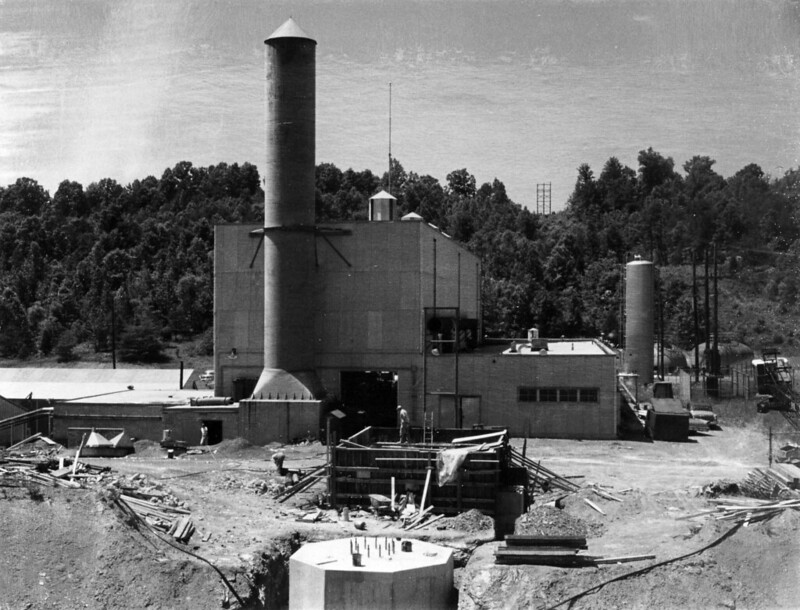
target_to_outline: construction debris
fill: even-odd
[[[787,464],[777,464],[770,468],[758,468],[751,471],[739,485],[742,492],[748,496],[755,498],[767,499],[782,498],[800,498],[800,492],[796,491],[800,488],[800,473],[797,468]]]
[[[712,515],[717,520],[721,520],[741,522],[746,525],[771,518],[788,509],[800,510],[800,495],[796,498],[774,502],[748,498],[713,499],[709,501],[717,505],[711,509],[684,516],[679,519],[690,519],[702,516]]]
[[[637,555],[609,558],[581,554],[581,550],[587,550],[586,537],[563,536],[507,535],[504,542],[500,543],[495,551],[495,563],[509,565],[542,565],[564,567],[584,567],[597,565],[654,559],[655,555]]]

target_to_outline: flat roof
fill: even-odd
[[[27,397],[63,401],[119,404],[168,403],[181,404],[188,403],[189,399],[213,395],[213,390],[187,390],[179,388],[180,369],[119,369],[97,368],[0,368],[0,396],[13,400],[21,400]],[[184,369],[183,378],[185,384],[193,373],[193,369]]]
[[[567,355],[594,356],[603,356],[614,355],[613,350],[595,339],[536,339],[532,345],[525,340],[519,340],[516,345],[503,350],[502,355],[519,356],[540,356],[542,348],[546,345],[547,355],[563,356]]]

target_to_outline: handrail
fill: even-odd
[[[46,414],[52,414],[53,410],[53,407],[44,407],[32,411],[0,420],[0,430],[15,426]]]

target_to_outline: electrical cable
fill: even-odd
[[[616,577],[594,586],[559,602],[553,605],[547,606],[542,610],[552,610],[566,604],[570,604],[571,608],[573,603],[582,597],[599,590],[609,584],[648,572],[655,568],[699,554],[719,544],[731,536],[742,527],[744,522],[739,522],[719,537],[704,547],[681,556],[665,560],[644,568],[639,569]]]
[[[178,545],[171,540],[165,538],[154,528],[121,499],[116,498],[115,502],[124,512],[132,515],[136,521],[140,522],[160,540],[166,543],[174,548],[199,560],[207,564],[217,572],[223,582],[236,599],[243,608],[245,603],[219,568],[205,558],[190,551]]]

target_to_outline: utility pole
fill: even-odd
[[[112,295],[111,302],[111,315],[112,319],[111,332],[111,338],[112,360],[112,368],[116,370],[116,338],[115,340],[116,332],[116,324],[115,309],[114,298]]]
[[[387,192],[391,194],[392,188],[391,175],[392,177],[392,153],[391,149],[392,127],[392,83],[389,81],[389,124],[388,157],[388,169],[387,188]]]
[[[718,294],[718,268],[716,243],[712,244],[714,261],[713,262],[714,284],[714,311],[713,352],[714,356],[713,367],[713,373],[716,377],[720,375],[720,360],[718,338],[718,307],[719,303]]]
[[[704,309],[705,319],[704,323],[705,341],[705,348],[706,368],[708,368],[709,362],[708,363],[710,347],[710,301],[709,270],[709,252],[707,246],[704,251],[705,273],[705,298]]]
[[[699,318],[698,305],[697,282],[696,252],[692,249],[692,285],[693,307],[694,329],[694,339],[695,383],[699,382]]]

